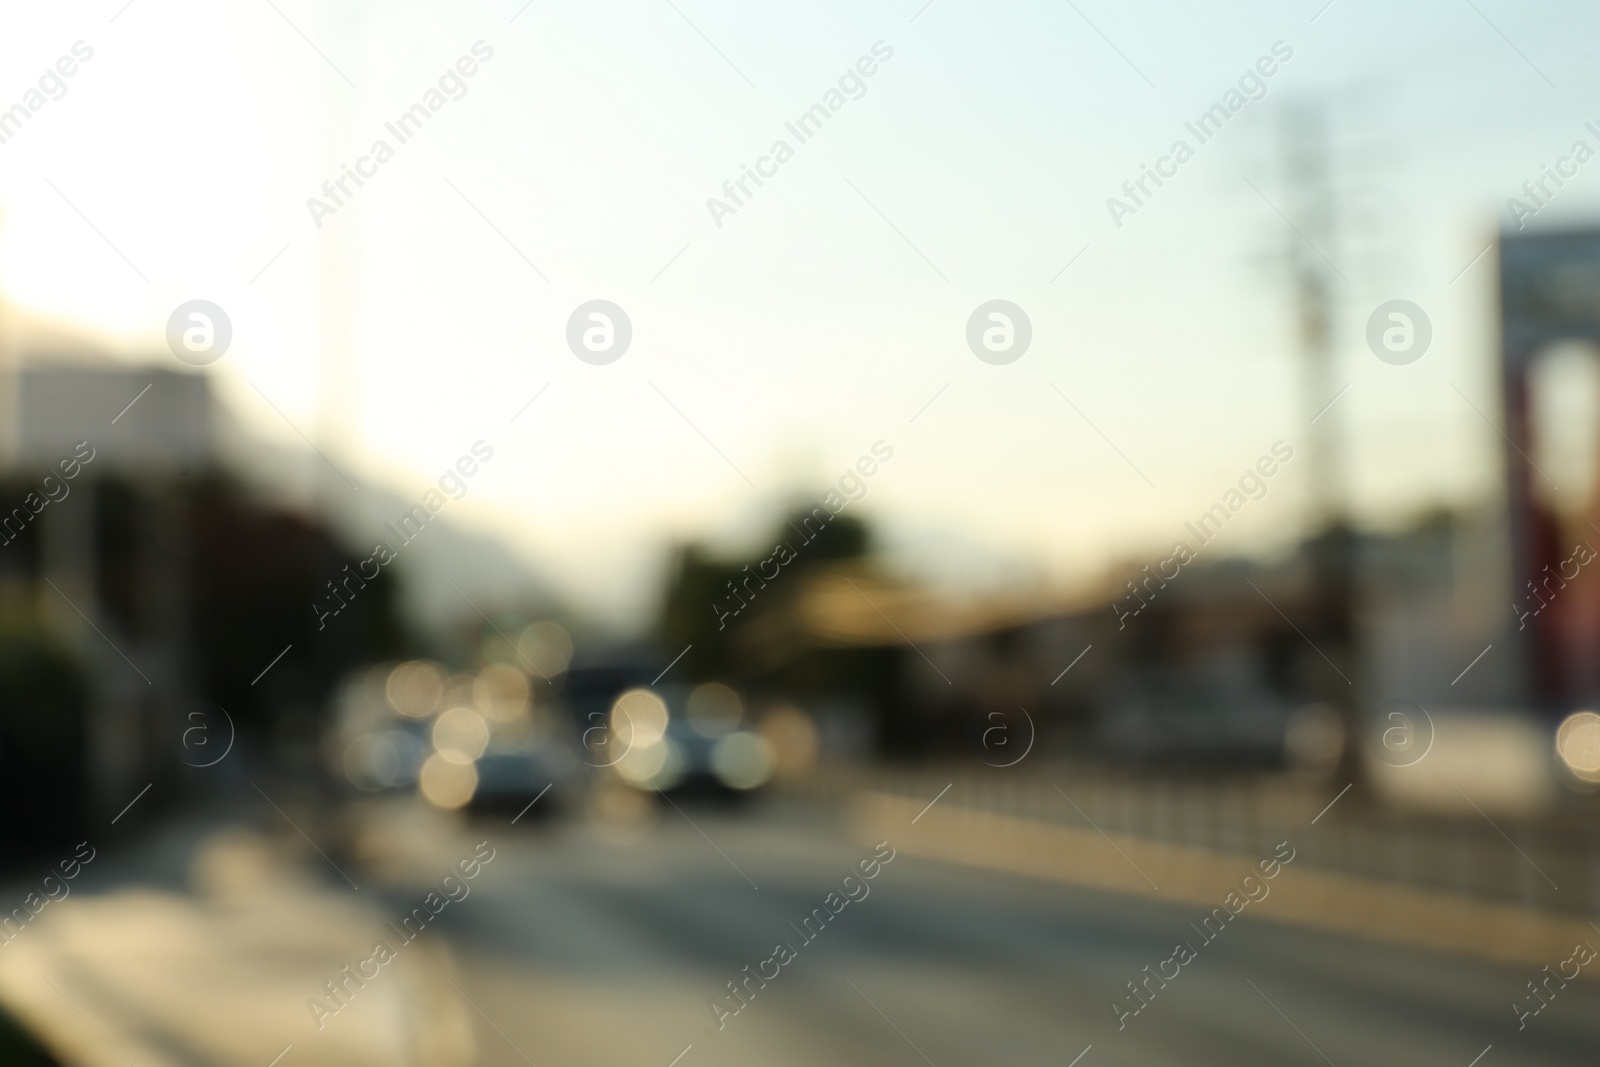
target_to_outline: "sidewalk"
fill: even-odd
[[[370,955],[377,940],[397,944],[377,885],[359,893],[332,888],[303,863],[304,843],[239,827],[170,826],[137,853],[98,859],[97,880],[100,886],[48,905],[11,943],[0,948],[0,1002],[64,1063],[94,1067],[162,1067],[199,1064],[265,1067],[282,1055],[285,1067],[372,1067],[415,1064],[419,1067],[466,1067],[475,1057],[469,1011],[446,981],[456,972],[444,938],[420,938],[348,997],[349,1004],[319,1027],[307,1003],[345,968]],[[177,856],[185,859],[187,887],[174,884],[171,868]]]

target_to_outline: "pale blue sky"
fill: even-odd
[[[1287,228],[1246,182],[1280,201],[1275,121],[1287,101],[1327,100],[1362,244],[1327,250],[1350,280],[1339,309],[1340,369],[1352,386],[1331,414],[1349,434],[1356,505],[1375,522],[1483,495],[1497,477],[1497,439],[1450,385],[1493,413],[1491,256],[1451,283],[1504,221],[1503,201],[1597,120],[1596,11],[1583,3],[1377,2],[1189,4],[1029,3],[817,3],[802,8],[659,1],[371,5],[366,17],[298,0],[108,2],[57,8],[8,3],[0,14],[0,106],[7,106],[79,38],[96,54],[0,153],[0,285],[14,308],[80,324],[131,360],[156,352],[171,308],[197,296],[217,301],[233,315],[235,347],[214,369],[222,392],[257,432],[288,444],[299,438],[256,394],[255,385],[360,477],[414,494],[473,439],[492,439],[498,459],[457,515],[507,538],[581,598],[619,614],[635,606],[669,536],[751,537],[791,492],[827,481],[881,438],[897,449],[864,502],[908,559],[949,585],[1040,577],[1065,584],[1164,545],[1276,439],[1304,440],[1286,295],[1270,266]],[[495,55],[340,214],[313,227],[304,202],[481,38]],[[1118,231],[1104,203],[1280,39],[1295,53],[1251,104]],[[704,204],[881,39],[894,58],[720,230]],[[1407,368],[1378,363],[1360,341],[1366,314],[1397,295],[1419,302],[1434,318],[1434,350]],[[635,325],[631,352],[606,368],[578,362],[562,342],[571,309],[596,296],[622,304]],[[980,364],[962,340],[967,315],[993,297],[1018,302],[1034,320],[1034,348],[1010,367]],[[1239,551],[1292,537],[1303,513],[1302,470],[1293,465],[1227,534]],[[1600,211],[1600,161],[1573,179],[1539,221],[1586,220]],[[1053,382],[1156,486],[1147,484],[1052,388]],[[150,280],[145,282],[65,204],[48,179]],[[343,349],[345,376],[321,368]],[[510,414],[549,385],[515,425]]]

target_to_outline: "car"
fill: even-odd
[[[466,806],[470,812],[507,814],[520,819],[524,813],[532,820],[548,817],[572,802],[579,771],[575,755],[563,747],[549,743],[512,751],[486,753],[476,760],[477,786]]]
[[[775,763],[772,747],[758,732],[745,728],[742,702],[730,687],[714,682],[693,687],[633,688],[618,695],[610,712],[608,749],[621,749],[608,764],[628,785],[641,790],[684,795],[705,795],[728,799],[749,796],[770,781]]]

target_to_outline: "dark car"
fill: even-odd
[[[573,755],[565,747],[544,744],[524,750],[485,754],[475,762],[479,782],[468,805],[470,811],[510,815],[516,819],[525,813],[528,819],[544,818],[573,803],[580,770]]]
[[[734,691],[716,682],[694,687],[670,686],[654,689],[639,687],[619,695],[618,702],[634,702],[639,723],[630,740],[627,724],[611,724],[626,750],[613,766],[624,781],[638,789],[666,793],[734,798],[750,795],[770,779],[774,763],[770,745],[757,732],[741,728],[743,713]],[[660,709],[665,708],[665,723],[659,722]]]

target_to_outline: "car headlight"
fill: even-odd
[[[677,784],[682,779],[685,761],[681,749],[675,742],[663,737],[651,744],[632,748],[615,765],[616,772],[627,782],[637,788],[649,790],[666,790]]]
[[[745,790],[756,788],[771,778],[775,760],[771,745],[759,735],[745,731],[739,731],[728,735],[717,742],[711,753],[712,770],[718,779],[731,788]]]

